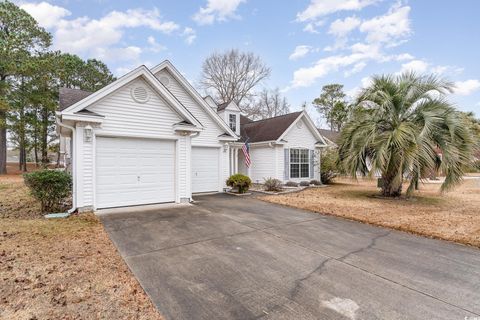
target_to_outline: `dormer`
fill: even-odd
[[[235,102],[231,101],[232,102],[223,103],[218,105],[217,110],[218,115],[227,123],[232,130],[233,131],[238,135],[240,134],[240,117],[241,111],[239,107],[237,106]]]

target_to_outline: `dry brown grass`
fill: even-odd
[[[92,214],[83,214],[60,220],[47,220],[39,217],[37,203],[27,194],[21,178],[17,176],[2,176],[0,180],[0,276],[0,319],[162,319],[112,244],[98,219]]]
[[[325,214],[332,215],[367,223],[409,232],[425,236],[453,241],[474,246],[480,247],[480,180],[466,180],[455,190],[442,195],[439,191],[440,184],[424,184],[414,197],[409,199],[387,199],[376,197],[379,193],[376,187],[376,181],[370,180],[363,180],[355,181],[348,179],[338,179],[336,183],[325,188],[310,189],[297,193],[274,196],[265,196],[260,199],[270,202],[309,210]]]

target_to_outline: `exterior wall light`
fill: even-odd
[[[84,129],[84,141],[87,142],[91,142],[93,137],[93,129],[90,125],[86,125]]]

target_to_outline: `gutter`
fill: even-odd
[[[72,208],[67,211],[68,216],[69,215],[74,212],[77,208],[76,207],[76,163],[74,154],[75,150],[76,143],[75,142],[75,128],[72,126],[67,125],[61,122],[59,116],[55,116],[56,122],[56,124],[61,127],[65,128],[72,131],[72,139],[71,141],[72,145],[71,146],[72,150],[71,155],[72,155],[71,159],[72,167]]]

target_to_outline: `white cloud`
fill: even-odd
[[[401,68],[400,73],[407,72],[414,72],[420,74],[426,73],[430,65],[426,62],[422,60],[413,60],[406,63],[402,64]]]
[[[207,25],[212,24],[217,21],[225,21],[232,18],[238,18],[236,11],[238,7],[241,3],[245,2],[247,0],[208,0],[206,6],[200,8],[198,12],[194,14],[193,19],[196,22],[201,25]]]
[[[301,58],[308,54],[310,51],[311,53],[312,47],[310,46],[304,45],[300,45],[295,47],[294,51],[289,57],[290,60],[296,60]]]
[[[455,87],[456,87],[454,91],[455,94],[464,96],[469,95],[476,91],[480,89],[480,81],[476,79],[470,79],[472,80],[461,81],[455,82]]]
[[[362,71],[371,61],[382,63],[393,61],[404,62],[402,69],[414,69],[419,72],[425,72],[430,65],[422,60],[417,60],[409,53],[394,54],[388,53],[387,49],[397,46],[407,40],[412,33],[409,15],[411,8],[407,6],[403,6],[401,2],[396,2],[386,13],[369,19],[363,20],[355,16],[335,20],[329,27],[328,33],[335,37],[335,43],[326,47],[324,51],[335,51],[341,49],[343,52],[320,59],[312,66],[300,68],[294,72],[292,81],[287,89],[298,87],[306,87],[314,84],[316,80],[331,73],[342,71],[346,77]],[[297,20],[312,23],[318,18],[334,12],[345,10],[359,10],[378,1],[356,1],[312,0],[308,9],[297,15]],[[359,42],[349,45],[348,34],[357,29],[365,38]]]
[[[71,12],[65,8],[50,4],[46,2],[42,2],[38,3],[24,3],[19,6],[26,11],[42,26],[46,28],[50,28],[54,26],[59,20],[72,14]]]
[[[431,68],[430,72],[440,75],[445,74],[452,75],[456,75],[461,74],[464,70],[463,68],[455,66],[447,65],[439,65]]]
[[[150,52],[158,53],[165,50],[166,50],[166,46],[159,44],[153,36],[149,36],[147,39],[148,44],[151,46],[147,48]]]
[[[68,18],[71,14],[67,9],[44,2],[38,3],[24,3],[20,6],[36,18],[40,25],[48,29],[54,35],[53,42],[54,49],[77,54],[88,57],[96,57],[106,61],[130,60],[137,62],[143,50],[135,46],[118,46],[122,41],[126,30],[136,28],[146,28],[166,34],[170,34],[179,29],[179,25],[172,21],[168,21],[163,19],[158,9],[147,10],[140,8],[121,11],[112,11],[97,19],[93,19],[87,16],[75,18]],[[159,51],[162,47],[153,38],[149,40],[151,47],[147,49]]]
[[[361,23],[360,19],[354,16],[350,17],[348,17],[342,20],[343,19],[338,19],[333,22],[330,26],[328,33],[333,35],[337,37],[343,37],[347,36],[350,32],[357,28]]]
[[[458,67],[449,65],[434,65],[424,60],[418,59],[414,59],[413,56],[406,54],[399,54],[401,55],[394,56],[394,60],[399,61],[409,60],[409,62],[403,63],[400,70],[397,74],[404,72],[414,72],[418,74],[432,73],[440,76],[446,74],[449,76],[462,74],[463,68]]]
[[[316,29],[319,27],[324,25],[325,24],[325,20],[318,20],[320,21],[311,22],[307,23],[303,29],[303,31],[311,33],[317,34],[320,32]]]
[[[182,34],[185,38],[185,42],[190,45],[191,44],[193,43],[196,38],[196,31],[193,29],[189,27],[185,27],[183,32]]]
[[[348,70],[344,73],[346,77],[348,77],[352,75],[360,72],[366,67],[367,63],[363,61],[354,65],[352,69],[350,70]]]
[[[142,49],[136,46],[130,46],[122,48],[102,48],[100,47],[94,50],[95,54],[95,57],[101,60],[108,61],[134,61],[139,60],[140,56],[142,52]]]
[[[408,53],[402,53],[404,54],[399,54],[394,56],[394,59],[397,61],[402,61],[413,60],[415,57],[412,55]]]
[[[311,1],[307,8],[303,11],[297,14],[297,20],[302,22],[316,19],[336,12],[343,11],[357,11],[362,9],[367,6],[372,5],[380,0],[311,0]]]
[[[317,61],[314,66],[301,68],[295,71],[293,75],[293,79],[289,87],[289,88],[303,87],[307,87],[313,84],[317,79],[322,77],[332,72],[338,71],[341,67],[347,67],[361,62],[367,58],[364,53],[353,53],[349,55],[336,55],[323,58]]]
[[[375,17],[369,20],[364,21],[359,27],[360,31],[366,33],[366,41],[370,43],[384,43],[389,46],[393,46],[397,44],[396,42],[408,37],[411,33],[409,14],[411,10],[409,6],[403,6],[395,5],[384,15]]]

